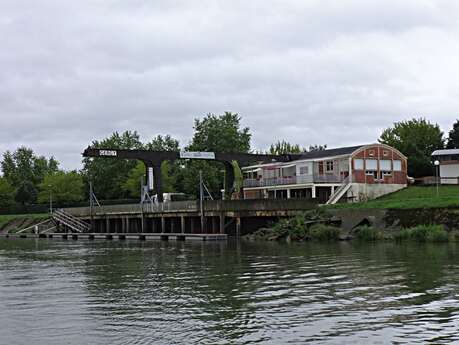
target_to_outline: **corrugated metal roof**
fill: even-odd
[[[432,156],[451,155],[459,154],[459,149],[445,149],[441,150],[437,150],[432,153]]]

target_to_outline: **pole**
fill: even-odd
[[[50,189],[50,214],[54,213],[53,212],[53,207],[52,192],[52,185],[49,185]]]
[[[89,183],[90,192],[89,190],[90,204],[90,215],[91,229],[95,228],[94,227],[94,223],[93,208],[93,187],[91,177]]]
[[[203,191],[203,181],[202,170],[199,171],[200,189],[200,208],[201,226],[201,231],[203,234],[204,230],[204,217],[203,200],[203,196],[204,198]]]
[[[436,170],[435,168],[436,176],[436,193],[438,199],[439,196],[439,170],[438,172],[439,168],[439,165],[436,165]]]

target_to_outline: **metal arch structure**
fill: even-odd
[[[255,154],[241,153],[193,152],[163,151],[139,150],[132,150],[105,148],[93,148],[89,147],[83,151],[83,157],[138,160],[142,161],[145,164],[147,180],[149,176],[148,172],[149,168],[153,168],[153,185],[159,202],[163,202],[162,186],[161,179],[161,164],[165,161],[174,161],[180,159],[193,159],[213,161],[223,162],[226,172],[225,191],[232,191],[234,180],[234,173],[232,161],[237,161],[240,166],[246,166],[251,164],[273,162],[288,162],[295,159],[295,155],[288,154],[284,155]]]

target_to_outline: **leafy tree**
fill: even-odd
[[[447,141],[447,148],[450,149],[459,148],[459,120],[456,120],[456,121],[453,126],[453,128],[449,131],[449,135]]]
[[[126,181],[122,185],[122,189],[131,197],[136,198],[140,198],[140,187],[141,179],[143,179],[143,183],[145,183],[145,179],[146,169],[144,163],[139,161],[134,169],[131,170]],[[171,167],[173,163],[166,161],[161,165],[161,174],[162,188],[164,193],[176,191],[175,183],[177,176],[171,172]]]
[[[34,150],[24,147],[20,147],[13,153],[8,151],[3,155],[3,159],[1,163],[2,171],[4,176],[10,184],[16,187],[26,181],[31,182],[36,187],[42,182],[45,175],[51,173],[58,171],[58,163],[52,156],[49,160],[42,156],[36,156],[33,151]]]
[[[169,135],[161,136],[163,135],[157,135],[153,140],[145,145],[145,148],[149,150],[158,151],[178,151],[180,150],[179,145],[179,141],[173,138]]]
[[[34,203],[36,201],[37,195],[37,190],[35,186],[33,185],[31,181],[23,181],[21,183],[16,191],[15,196],[15,200],[23,205],[28,204]]]
[[[8,207],[14,204],[14,201],[15,191],[13,187],[4,177],[0,177],[0,207]]]
[[[318,151],[322,151],[327,149],[327,145],[320,145],[314,144],[316,145],[310,145],[307,151],[310,152]]]
[[[270,146],[269,151],[268,149],[268,154],[278,155],[294,153],[300,153],[306,151],[306,150],[299,145],[297,144],[292,144],[284,140],[280,141],[278,141]]]
[[[59,171],[59,172],[46,175],[43,181],[39,186],[38,203],[48,203],[51,193],[53,201],[60,203],[69,203],[81,201],[84,197],[84,185],[82,176],[78,172],[74,171],[67,172]]]
[[[213,114],[209,114],[202,119],[196,119],[194,129],[195,131],[191,143],[186,149],[189,151],[207,151],[225,153],[248,153],[250,150],[250,143],[251,135],[248,127],[241,128],[241,117],[237,114],[226,111],[223,115],[217,116]],[[185,163],[186,169],[181,169],[178,185],[185,193],[198,195],[199,191],[199,171],[202,171],[204,180],[213,195],[218,197],[223,186],[224,171],[224,167],[221,163],[213,162],[190,160]]]
[[[408,157],[408,175],[415,177],[419,177],[433,174],[433,168],[431,162],[431,155],[433,151],[444,147],[443,135],[438,124],[432,124],[423,118],[394,123],[394,126],[384,130],[378,142],[394,147]]]
[[[128,178],[131,171],[136,168],[137,162],[133,160],[127,160],[100,158],[84,158],[83,163],[84,167],[83,172],[85,178],[86,190],[88,190],[89,177],[91,177],[96,195],[100,199],[115,199],[128,197],[129,193],[122,186]],[[111,136],[100,141],[93,141],[91,146],[95,148],[126,149],[141,149],[143,146],[136,131],[126,131],[121,134],[114,132]]]
[[[194,134],[191,144],[186,148],[190,151],[209,151],[229,153],[246,153],[250,151],[250,145],[251,135],[248,127],[241,128],[240,124],[241,118],[237,113],[225,112],[223,115],[217,116],[213,114],[209,114],[201,120],[199,119],[195,119]]]

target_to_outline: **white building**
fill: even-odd
[[[439,161],[439,168],[435,169],[439,169],[439,173],[441,184],[459,184],[459,149],[446,149],[442,150],[435,150],[432,154],[433,161]]]

